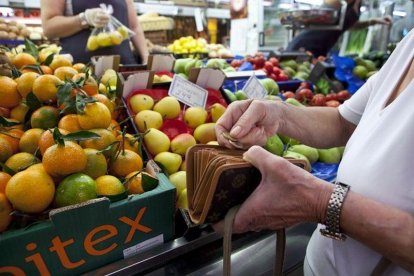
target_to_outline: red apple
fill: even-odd
[[[263,68],[263,67],[265,64],[265,60],[263,56],[258,56],[260,57],[256,57],[255,60],[255,64],[257,68],[258,69]]]

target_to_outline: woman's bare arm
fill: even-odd
[[[72,16],[64,16],[65,4],[65,0],[41,0],[41,16],[42,24],[44,35],[50,39],[66,37],[77,33],[82,30],[80,18],[76,15]]]
[[[133,0],[125,0],[127,1],[128,13],[128,20],[130,29],[135,32],[135,35],[131,38],[132,44],[133,42],[134,47],[139,54],[141,58],[142,63],[145,64],[147,63],[148,55],[148,51],[144,33],[140,24],[137,17],[137,13],[136,12],[133,4]]]

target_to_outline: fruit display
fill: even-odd
[[[195,39],[195,38],[191,36],[187,36],[174,40],[173,44],[168,44],[167,49],[176,54],[183,54],[202,53],[207,53],[208,49],[206,48],[207,44],[206,40],[201,38]]]
[[[5,40],[23,40],[26,38],[33,37],[30,39],[38,39],[42,38],[41,33],[43,32],[40,32],[40,38],[34,37],[36,32],[33,29],[33,33],[25,24],[19,23],[14,20],[7,21],[1,18],[0,19],[0,39]]]
[[[306,161],[306,165],[304,169],[314,174],[328,178],[335,177],[335,169],[341,160],[343,152],[343,147],[337,147],[326,149],[319,149],[302,144],[298,141],[283,135],[274,134],[274,135],[268,138],[264,146],[266,150],[276,155],[295,159],[304,160]]]
[[[148,152],[166,173],[169,177],[171,181],[177,188],[177,200],[178,207],[183,208],[186,206],[185,189],[185,155],[188,148],[198,143],[204,144],[211,143],[217,143],[214,129],[215,123],[226,110],[227,105],[220,92],[209,88],[206,108],[185,106],[174,97],[168,95],[166,89],[140,89],[142,90],[132,91],[126,98],[127,105],[138,132],[143,134],[143,141],[145,148]]]
[[[57,54],[54,46],[39,48],[27,40],[24,48],[3,53],[4,62],[9,66],[11,71],[0,77],[0,82],[4,88],[0,92],[0,160],[2,167],[0,174],[0,231],[5,231],[10,223],[15,217],[10,215],[10,210],[14,210],[14,214],[29,214],[35,217],[52,209],[80,203],[103,196],[115,201],[125,198],[130,194],[141,194],[158,186],[158,180],[152,175],[144,172],[145,160],[141,150],[142,136],[135,133],[128,133],[127,128],[120,123],[123,118],[122,107],[113,90],[116,86],[117,76],[114,70],[108,69],[99,80],[94,76],[91,68],[84,64],[78,63],[74,64],[64,56]]]

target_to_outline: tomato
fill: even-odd
[[[313,93],[310,89],[306,88],[301,88],[303,89],[298,89],[296,92],[296,99],[301,102],[309,102],[313,97]]]
[[[291,91],[287,91],[282,94],[285,99],[291,98],[295,98],[295,93],[294,93]]]
[[[269,77],[275,81],[279,80],[278,79],[278,76],[273,73],[269,73],[271,74],[268,74],[268,78]]]
[[[277,81],[285,81],[289,80],[289,78],[285,73],[281,72],[277,77]]]
[[[310,105],[315,106],[325,106],[326,102],[326,100],[325,95],[321,94],[317,94],[313,96],[311,100]]]
[[[273,67],[273,73],[277,76],[279,76],[281,73],[282,72],[280,68],[276,67]]]
[[[230,64],[233,68],[237,68],[240,67],[243,61],[244,60],[233,59]]]
[[[326,100],[326,101],[337,100],[337,95],[334,93],[330,93],[325,96]]]
[[[273,65],[274,66],[279,66],[279,61],[276,57],[273,57],[269,58],[269,60]]]
[[[306,88],[310,89],[310,84],[308,82],[304,81],[300,83],[299,88]]]
[[[350,98],[351,96],[351,95],[347,90],[343,90],[337,93],[337,100],[341,102],[342,102]]]
[[[267,72],[272,73],[273,71],[273,65],[270,61],[266,61],[264,65],[264,68]]]
[[[325,105],[329,107],[338,107],[340,104],[340,102],[336,100],[329,100],[331,101],[327,101]]]
[[[258,56],[260,57],[257,57],[253,60],[255,60],[254,64],[255,63],[257,69],[263,68],[263,67],[265,64],[265,60],[263,56]]]

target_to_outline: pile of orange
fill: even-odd
[[[115,101],[99,91],[99,83],[90,73],[86,73],[87,65],[80,63],[73,64],[67,57],[56,54],[50,64],[44,64],[52,50],[40,50],[38,58],[26,53],[10,53],[11,62],[22,74],[15,79],[0,75],[0,115],[6,118],[10,124],[0,126],[0,162],[4,164],[3,171],[0,170],[0,232],[7,230],[12,220],[11,212],[15,210],[29,214],[39,214],[49,209],[78,203],[101,196],[112,196],[126,193],[126,188],[130,186],[129,193],[143,191],[132,187],[138,183],[138,177],[128,185],[123,180],[132,173],[138,174],[143,169],[143,159],[139,154],[137,138],[128,133],[123,139],[120,133],[120,125],[114,118],[116,114]],[[68,105],[77,93],[85,99],[84,110],[73,110]],[[80,131],[88,131],[90,135],[94,134],[98,137],[69,138],[64,136]],[[61,88],[68,84],[72,85],[68,98],[62,103]],[[34,98],[38,100],[37,104],[33,105]]]

